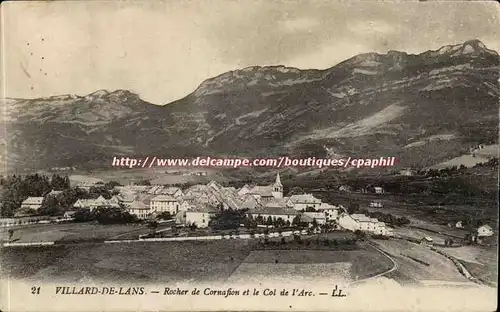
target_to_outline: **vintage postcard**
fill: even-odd
[[[500,7],[496,1],[352,1],[174,0],[170,1],[14,1],[1,3],[0,124],[0,311],[455,311],[495,311],[497,303],[498,248],[500,45]]]

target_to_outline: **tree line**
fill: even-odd
[[[242,225],[248,229],[255,229],[260,225],[271,226],[275,228],[284,228],[288,227],[303,228],[308,228],[310,223],[303,222],[300,215],[296,215],[291,222],[280,217],[273,217],[269,216],[265,217],[260,215],[255,216],[248,213],[248,209],[239,210],[227,209],[222,209],[222,205],[219,205],[219,209],[214,216],[212,216],[208,224],[211,229],[216,230],[236,230]],[[311,223],[312,228],[318,227],[319,225],[316,219],[313,219]]]
[[[135,215],[131,214],[122,207],[121,208],[107,207],[99,207],[91,211],[88,209],[78,209],[73,216],[75,222],[84,222],[95,221],[101,224],[120,224],[135,223],[140,221]]]
[[[41,197],[53,190],[58,191],[66,189],[70,187],[69,176],[61,176],[54,174],[50,179],[47,175],[29,174],[24,176],[18,175],[12,175],[1,179],[2,202],[1,217],[12,217],[20,207],[22,202],[29,197]]]
[[[63,214],[65,211],[70,210],[78,199],[94,199],[102,196],[106,199],[110,199],[112,195],[118,194],[111,190],[116,186],[121,184],[112,181],[100,186],[90,187],[89,191],[76,187],[71,187],[69,177],[53,174],[50,178],[46,175],[32,174],[23,176],[19,175],[13,175],[0,179],[1,186],[2,198],[1,202],[2,206],[1,213],[1,217],[13,217],[20,208],[23,201],[30,197],[45,197],[39,210],[30,212],[34,214],[55,216]],[[46,195],[52,191],[60,191],[60,193],[49,196]]]

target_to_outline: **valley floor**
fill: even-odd
[[[425,247],[399,239],[389,239],[370,242],[358,242],[355,248],[346,249],[338,248],[332,250],[308,248],[289,250],[258,250],[256,240],[238,240],[167,242],[147,242],[106,244],[95,243],[33,247],[17,247],[3,248],[1,260],[2,275],[18,280],[34,280],[48,282],[105,282],[150,283],[171,282],[178,283],[199,282],[244,283],[285,282],[289,281],[306,283],[320,280],[330,283],[343,283],[360,282],[373,277],[386,277],[402,285],[409,284],[456,283],[474,286],[472,282],[463,277],[451,261],[445,257]]]

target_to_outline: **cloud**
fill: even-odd
[[[307,17],[302,17],[304,18],[295,19],[291,19],[283,21],[280,22],[280,27],[282,27],[283,31],[286,32],[291,32],[293,33],[306,31],[308,32],[312,32],[315,28],[321,26],[320,21],[317,20],[313,18]]]
[[[165,103],[183,97],[192,91],[204,80],[226,71],[253,65],[271,65],[280,64],[303,68],[327,68],[358,53],[371,52],[385,53],[389,50],[398,50],[416,53],[475,38],[482,40],[488,47],[498,50],[500,42],[498,14],[499,8],[496,3],[474,2],[442,2],[436,3],[408,2],[403,5],[398,3],[366,1],[352,2],[239,0],[201,1],[103,2],[99,1],[9,2],[2,5],[5,38],[5,95],[12,97],[36,97],[67,93],[86,94],[98,89],[128,89],[138,93],[146,100],[155,103]]]

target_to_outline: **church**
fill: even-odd
[[[257,186],[245,185],[238,191],[238,195],[242,196],[247,195],[251,195],[257,199],[273,199],[271,198],[279,199],[283,199],[283,186],[281,182],[280,176],[278,172],[274,183],[266,186]]]

